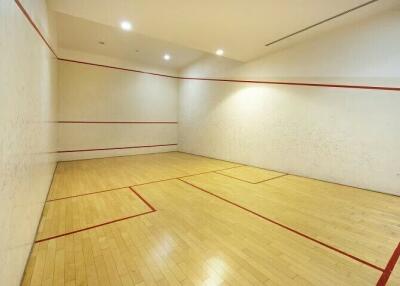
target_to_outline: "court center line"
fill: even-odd
[[[182,179],[178,179],[181,181],[199,190],[215,197],[230,204],[250,213],[258,217],[283,228],[302,237],[312,241],[329,249],[341,254],[345,256],[361,263],[382,272],[384,271],[384,269],[371,263],[367,261],[357,257],[337,248],[328,244],[313,238],[303,233],[283,224],[276,221],[240,205],[222,197],[204,189],[186,181]]]

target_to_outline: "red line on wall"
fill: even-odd
[[[113,66],[93,63],[62,58],[58,57],[55,52],[33,21],[27,12],[19,1],[15,0],[15,2],[20,9],[31,24],[48,47],[58,60],[101,67],[114,69],[145,74],[169,78],[184,80],[211,81],[217,82],[240,83],[264,84],[281,85],[297,86],[318,87],[335,88],[358,89],[373,90],[396,91],[400,91],[400,87],[377,86],[359,85],[332,84],[322,83],[313,83],[295,82],[273,81],[264,81],[248,80],[232,79],[210,78],[188,77],[175,76],[132,69]]]
[[[64,153],[83,152],[99,151],[116,150],[127,149],[146,148],[158,147],[171,146],[176,146],[179,144],[175,143],[173,144],[168,144],[150,145],[135,146],[121,147],[102,148],[89,149],[71,150],[65,150],[57,151],[57,153]]]
[[[400,242],[395,249],[388,263],[376,285],[379,286],[385,286],[399,258],[400,254]]]
[[[240,205],[222,197],[206,190],[188,182],[184,180],[180,179],[179,180],[199,190],[215,197],[230,204],[250,213],[258,217],[276,225],[298,235],[325,247],[343,255],[359,262],[370,267],[380,271],[384,271],[384,269],[369,262],[350,254],[335,247],[313,238],[290,227],[276,221]]]
[[[396,91],[400,91],[400,87],[373,86],[359,85],[352,85],[336,84],[314,83],[293,82],[275,81],[264,81],[232,79],[205,78],[187,77],[180,77],[180,79],[187,80],[210,81],[222,82],[239,83],[246,83],[263,84],[282,85],[299,86],[318,87],[337,88],[358,89],[377,90]]]
[[[102,226],[125,220],[136,217],[148,214],[157,211],[152,205],[141,196],[138,192],[133,189],[129,187],[129,188],[146,206],[150,208],[150,211],[145,212],[121,218],[113,220],[103,223],[92,226],[77,230],[58,235],[53,236],[38,240],[34,242],[37,243],[57,238],[65,236],[84,231]]]
[[[60,120],[62,121],[57,121],[57,123],[68,124],[178,124],[178,122],[176,121],[72,121]]]
[[[99,67],[107,68],[125,71],[138,73],[151,75],[163,77],[178,79],[179,79],[182,77],[169,75],[159,73],[149,72],[134,69],[126,68],[119,67],[102,64],[98,64],[84,61],[73,60],[64,58],[57,58],[61,61],[63,61],[75,63],[89,65]]]
[[[279,81],[264,81],[248,80],[232,79],[210,78],[188,77],[175,76],[163,74],[147,72],[138,70],[113,66],[82,61],[72,60],[63,58],[59,58],[59,60],[64,61],[95,66],[120,70],[140,73],[158,76],[176,79],[185,80],[210,81],[218,82],[239,83],[267,84],[278,85],[302,86],[315,87],[341,88],[356,89],[378,90],[395,91],[400,91],[400,87],[375,86],[359,85],[330,84],[320,83],[289,82]]]
[[[21,11],[32,26],[33,27],[44,42],[56,58],[58,59],[58,58],[54,50],[41,32],[40,30],[34,22],[29,14],[23,6],[19,0],[15,0],[15,2],[17,6]]]

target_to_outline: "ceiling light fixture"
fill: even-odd
[[[171,58],[172,57],[168,54],[165,54],[164,56],[164,60],[169,61]]]
[[[130,22],[126,21],[122,21],[120,24],[120,27],[124,30],[126,31],[130,31],[132,28],[132,24]]]
[[[215,53],[217,54],[215,55],[221,56],[225,53],[224,52],[222,49],[218,49],[218,51],[217,49]]]

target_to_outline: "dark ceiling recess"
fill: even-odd
[[[337,18],[344,15],[349,13],[366,6],[378,1],[380,0],[372,0],[365,3],[345,11],[333,16],[316,23],[312,25],[306,27],[302,29],[290,34],[278,39],[268,43],[264,46],[269,46],[284,40],[298,34],[313,28],[329,21]]]

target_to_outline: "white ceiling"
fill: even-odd
[[[203,52],[185,47],[165,41],[151,38],[134,32],[125,32],[118,27],[105,25],[60,13],[56,13],[56,17],[58,34],[58,44],[61,48],[86,52],[95,54],[138,62],[149,65],[168,67],[174,69],[179,69],[189,64],[204,55]],[[162,58],[167,52],[171,57],[171,61],[166,61]],[[104,42],[104,45],[98,43],[101,41]]]
[[[226,57],[241,61],[248,61],[261,56],[277,48],[281,48],[298,40],[334,27],[399,5],[400,0],[381,0],[306,32],[267,48],[266,44],[306,27],[367,2],[369,0],[111,0],[48,0],[50,8],[62,14],[58,14],[59,35],[61,47],[80,49],[87,52],[94,52],[112,56],[150,61],[156,58],[158,62],[163,51],[171,51],[173,59],[169,64],[179,68],[201,56],[203,52],[214,53],[217,48],[224,48]],[[119,29],[119,23],[123,20],[132,21],[134,28],[132,32],[124,33]],[[96,43],[103,39],[107,44],[101,47]],[[136,53],[137,48],[140,52]]]

